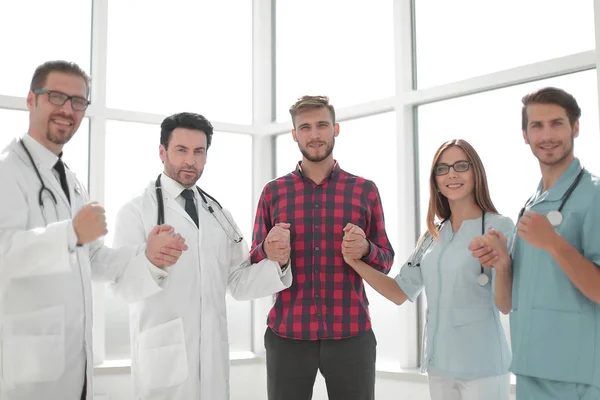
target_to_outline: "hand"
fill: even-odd
[[[558,236],[558,234],[545,215],[530,211],[528,211],[522,216],[517,225],[517,232],[520,237],[532,246],[548,251],[555,241]]]
[[[158,268],[162,268],[174,265],[177,262],[183,251],[187,250],[188,247],[185,243],[185,239],[179,234],[175,234],[174,228],[168,225],[156,225],[149,234],[147,240],[146,252],[145,253],[149,261]]]
[[[269,232],[263,243],[263,249],[267,255],[268,259],[274,261],[279,262],[280,266],[287,264],[290,259],[291,248],[290,241],[290,223],[277,223]]]
[[[107,234],[107,227],[104,208],[100,206],[98,202],[90,202],[81,208],[73,219],[73,225],[77,238],[77,244],[80,245],[90,243]]]
[[[370,245],[363,230],[354,224],[348,223],[343,230],[344,234],[342,242],[342,254],[349,259],[359,260],[369,254]]]
[[[510,256],[507,247],[507,239],[502,233],[490,228],[487,234],[474,238],[471,242],[468,248],[472,253],[473,257],[478,258],[479,263],[486,268],[495,268],[498,270],[508,268],[511,264]]]
[[[352,258],[346,255],[343,255],[343,258],[346,264],[347,264],[354,269],[355,266],[358,260]]]

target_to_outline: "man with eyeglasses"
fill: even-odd
[[[62,151],[80,125],[89,102],[89,77],[78,65],[64,61],[50,61],[39,66],[34,73],[27,99],[29,114],[29,128],[26,134],[10,143],[0,154],[0,187],[3,193],[0,217],[0,398],[4,400],[62,399],[67,400],[93,399],[92,298],[91,280],[129,282],[125,295],[128,300],[135,301],[160,291],[157,283],[166,273],[162,268],[173,265],[186,248],[185,241],[168,226],[152,228],[145,245],[119,249],[105,248],[100,238],[107,233],[104,210],[97,202],[89,202],[85,188],[62,161]]]

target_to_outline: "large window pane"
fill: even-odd
[[[82,184],[88,188],[89,154],[89,120],[84,118],[78,130],[70,141],[64,147],[64,161],[71,171],[74,172]],[[29,112],[23,111],[0,109],[0,121],[2,121],[3,129],[0,135],[0,151],[6,147],[12,139],[20,137],[27,132],[29,124]]]
[[[237,123],[252,123],[252,2],[245,0],[214,2],[185,0],[173,0],[168,3],[139,0],[119,1],[111,0],[109,4],[108,30],[107,91],[107,107],[162,114],[169,114],[183,110],[202,112],[208,119]]]
[[[159,156],[160,126],[114,121],[108,121],[106,141],[106,205],[109,233],[106,239],[107,244],[111,245],[116,215],[121,207],[135,195],[143,190],[150,181],[154,181],[163,168]],[[198,183],[231,212],[246,238],[250,238],[252,217],[251,200],[252,166],[252,140],[250,136],[219,132],[215,132],[203,175]],[[127,305],[110,293],[106,294],[106,359],[129,358],[129,330]],[[227,295],[227,305],[231,347],[232,351],[250,351],[251,335],[251,315],[249,302],[237,302]]]
[[[368,2],[368,7],[364,1],[346,1],[342,3],[337,1],[307,0],[303,1],[277,1],[276,50],[277,121],[289,119],[288,109],[301,95],[328,95],[337,108],[395,95],[394,60],[393,8],[391,0],[380,0]]]
[[[485,166],[493,202],[501,214],[511,217],[515,222],[520,209],[535,190],[541,176],[537,160],[531,153],[529,146],[524,144],[521,128],[521,97],[527,93],[544,86],[554,86],[562,88],[574,95],[582,109],[579,137],[575,139],[575,154],[586,168],[596,174],[600,173],[600,159],[597,154],[600,147],[600,138],[598,126],[598,104],[596,78],[596,72],[593,70],[492,91],[422,106],[418,108],[419,152],[419,172],[421,219],[421,231],[425,230],[425,220],[429,198],[428,177],[432,158],[439,145],[448,140],[455,138],[464,139],[471,143],[479,154]],[[508,318],[503,318],[507,328]]]
[[[340,133],[336,140],[333,156],[339,163],[341,168],[349,172],[374,181],[380,192],[385,215],[386,230],[393,247],[397,249],[398,227],[397,221],[398,215],[396,206],[398,193],[397,187],[398,171],[396,161],[397,144],[395,114],[387,113],[340,123]],[[378,341],[377,364],[380,369],[398,369],[402,355],[402,330],[399,311],[396,305],[381,296],[367,285],[367,293],[370,303],[369,308],[375,333]],[[276,143],[277,175],[281,176],[293,170],[296,164],[301,158],[301,154],[290,133],[277,136]],[[389,275],[395,276],[398,268],[394,266]],[[402,265],[397,261],[394,265]],[[381,164],[387,167],[382,169]]]
[[[568,2],[540,0],[511,0],[493,3],[477,0],[415,0],[417,77],[419,88],[430,87],[523,65],[595,49],[594,18],[593,0],[585,0]]]
[[[37,66],[48,60],[62,59],[75,62],[89,73],[90,69],[91,25],[91,0],[74,0],[38,1],[28,0],[24,1],[0,1],[0,51],[3,61],[0,67],[0,94],[25,97],[28,92],[31,78]]]

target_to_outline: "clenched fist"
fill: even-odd
[[[290,258],[291,249],[290,240],[290,230],[289,232],[290,224],[288,223],[278,223],[271,229],[263,243],[263,249],[267,255],[268,259],[270,260],[279,262],[280,266],[286,265]]]
[[[81,208],[73,219],[73,225],[77,238],[77,244],[80,245],[90,243],[107,234],[107,227],[104,208],[97,202],[90,202]]]
[[[187,250],[188,246],[185,244],[185,240],[180,234],[176,234],[174,228],[168,225],[156,225],[149,234],[147,239],[146,256],[151,263],[157,267],[160,268],[171,266],[177,262],[183,251]]]
[[[349,223],[343,229],[344,234],[342,242],[342,253],[345,258],[350,258],[355,260],[359,260],[369,254],[370,244],[366,237],[366,235],[362,229],[356,225]]]
[[[517,227],[517,232],[520,237],[532,246],[543,250],[550,251],[559,235],[551,224],[546,215],[531,211],[527,211],[518,222]]]

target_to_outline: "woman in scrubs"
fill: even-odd
[[[361,260],[344,259],[371,287],[399,306],[408,299],[413,303],[424,287],[427,297],[428,305],[422,357],[422,370],[428,372],[430,393],[433,400],[508,400],[510,395],[510,379],[508,371],[511,356],[494,297],[494,270],[484,270],[468,249],[470,242],[492,229],[510,237],[514,224],[509,218],[499,215],[490,198],[485,170],[479,157],[471,145],[462,139],[447,141],[437,151],[432,163],[430,177],[430,198],[427,219],[427,231],[420,239],[412,255],[394,279],[374,269]]]

